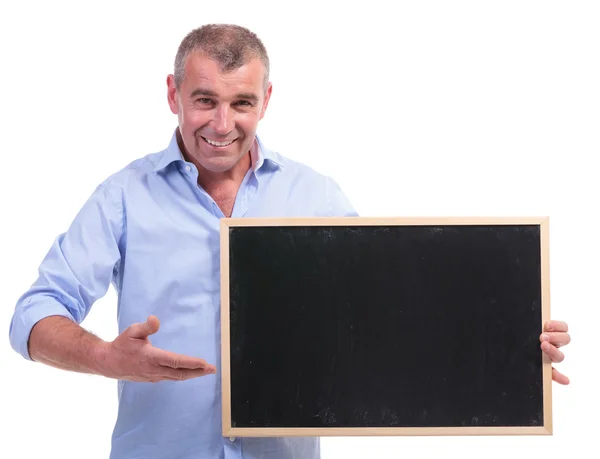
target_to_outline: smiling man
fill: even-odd
[[[176,134],[178,145],[184,156],[195,165],[198,171],[198,183],[213,197],[225,216],[231,215],[239,186],[252,164],[251,152],[256,141],[255,134],[258,123],[263,117],[267,108],[272,88],[268,78],[269,61],[264,46],[254,35],[236,28],[229,29],[208,27],[188,35],[181,44],[175,61],[175,73],[167,78],[169,104],[172,112],[178,116],[179,128]],[[253,157],[258,158],[256,148]],[[247,33],[250,37],[241,37]]]
[[[40,266],[38,280],[18,299],[10,330],[11,346],[25,358],[66,370],[95,374],[119,380],[119,412],[112,439],[111,459],[175,458],[318,459],[320,455],[318,438],[223,438],[221,434],[221,388],[217,370],[220,364],[220,327],[219,226],[221,217],[349,216],[357,214],[334,181],[265,147],[255,131],[267,108],[272,89],[269,79],[269,62],[265,48],[256,35],[239,25],[208,25],[192,31],[183,39],[176,57],[174,74],[167,78],[168,104],[179,121],[168,146],[161,152],[145,155],[99,184],[65,233],[58,236]],[[111,342],[102,341],[79,325],[112,282],[119,295],[119,335]],[[565,322],[550,322],[541,338],[542,350],[558,363],[564,356],[558,348],[570,341]],[[568,384],[565,376],[555,371],[554,380]]]

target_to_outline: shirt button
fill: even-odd
[[[234,443],[236,439],[235,437],[230,437],[229,440],[231,443]]]
[[[186,167],[186,171],[188,171],[188,173],[191,169],[191,168],[188,164]]]

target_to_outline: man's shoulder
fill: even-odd
[[[282,172],[287,177],[294,176],[299,178],[319,180],[318,181],[328,180],[330,177],[321,171],[306,163],[293,158],[274,150],[268,150],[263,147],[263,153],[266,161],[277,165]]]
[[[277,192],[284,190],[289,199],[294,199],[297,205],[301,201],[302,206],[309,205],[314,211],[314,215],[327,216],[357,216],[356,212],[335,179],[325,172],[321,171],[306,163],[281,154],[271,150],[264,156],[271,161],[278,164],[281,174],[275,174],[273,183]]]
[[[128,188],[133,182],[143,182],[145,177],[154,172],[158,163],[166,153],[166,149],[159,151],[142,155],[132,160],[123,167],[105,178],[101,184],[104,187],[113,190]]]

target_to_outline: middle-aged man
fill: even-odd
[[[222,438],[221,429],[220,379],[218,375],[220,340],[219,220],[224,217],[348,216],[357,214],[334,181],[265,147],[255,134],[258,122],[263,118],[271,95],[268,57],[262,42],[249,30],[231,25],[209,25],[190,32],[181,43],[176,57],[174,74],[167,77],[168,104],[179,121],[167,149],[139,158],[101,183],[85,203],[66,232],[57,237],[39,268],[39,277],[17,302],[10,330],[11,345],[25,358],[66,370],[95,374],[118,379],[119,409],[112,439],[111,459],[178,459],[213,458],[316,459],[320,457],[318,438]],[[79,327],[95,301],[105,294],[111,282],[118,293],[119,336],[109,343]],[[559,347],[570,343],[566,322],[550,321],[540,337],[542,350],[556,363],[565,358]],[[567,385],[568,378],[553,369],[553,380]]]

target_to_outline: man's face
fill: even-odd
[[[265,92],[264,85],[264,67],[260,59],[253,59],[241,67],[227,73],[222,73],[217,62],[197,53],[192,53],[188,56],[185,66],[185,76],[180,88],[176,89],[173,74],[168,77],[168,98],[171,111],[178,116],[179,127],[185,150],[190,160],[209,171],[218,173],[230,170],[248,153],[253,143],[258,122],[263,118],[271,93],[271,83]]]

